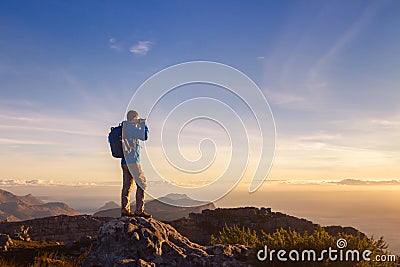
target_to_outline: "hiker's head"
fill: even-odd
[[[136,120],[139,119],[139,115],[137,111],[131,110],[129,112],[128,110],[127,116],[127,120],[130,121]]]

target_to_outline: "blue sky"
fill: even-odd
[[[230,65],[244,72],[258,84],[268,100],[274,113],[277,130],[277,153],[270,177],[298,179],[398,178],[400,158],[400,143],[398,139],[400,128],[399,88],[400,56],[400,2],[396,1],[178,1],[40,1],[1,1],[0,6],[0,146],[1,169],[0,179],[21,179],[30,178],[64,180],[107,181],[120,179],[119,162],[110,158],[106,137],[110,126],[120,121],[132,95],[137,87],[154,73],[174,64],[195,60],[210,60]],[[17,164],[25,167],[15,169]]]

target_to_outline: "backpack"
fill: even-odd
[[[113,157],[118,158],[124,158],[123,150],[122,145],[122,123],[119,124],[119,125],[115,127],[111,127],[111,130],[108,136],[108,139]]]
[[[145,142],[148,138],[148,134],[149,130],[146,124],[145,129]]]
[[[124,158],[124,155],[122,145],[122,123],[119,124],[119,125],[115,127],[111,127],[111,130],[108,136],[108,139],[113,157],[118,158]],[[148,138],[148,133],[149,131],[147,125],[145,127],[145,140],[149,139]]]

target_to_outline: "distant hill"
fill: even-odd
[[[30,194],[23,196],[19,196],[15,195],[10,192],[3,190],[0,189],[0,203],[15,202],[19,201],[29,205],[35,205],[44,204],[44,201],[36,197],[35,197]]]
[[[108,201],[110,202],[107,202],[101,207],[96,211],[98,212],[106,210],[120,208],[120,204],[119,206],[116,202],[112,201]]]
[[[215,204],[191,199],[187,195],[183,194],[169,194],[158,199],[148,201],[145,205],[145,209],[156,219],[163,221],[168,221],[175,220],[180,218],[187,217],[191,213],[199,213],[205,209],[215,209]],[[115,218],[120,217],[120,208],[107,209],[97,212],[92,216],[101,217],[111,217]],[[135,210],[135,205],[133,202],[131,205],[131,210]],[[175,205],[168,205],[163,202],[173,203]],[[187,207],[190,206],[194,206],[197,205],[196,207]]]
[[[67,215],[78,215],[79,213],[64,203],[58,202],[52,202],[46,203],[40,199],[30,194],[23,196],[19,196],[15,195],[10,192],[0,189],[0,221],[19,221],[58,215],[64,214]]]

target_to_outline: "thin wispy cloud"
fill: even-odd
[[[380,180],[364,179],[360,179],[348,178],[350,179],[334,180],[298,180],[294,179],[276,180],[268,180],[265,182],[272,184],[276,184],[299,185],[346,185],[350,186],[367,185],[365,186],[372,185],[390,185],[399,186],[400,184],[400,180],[392,179],[394,180]]]
[[[320,80],[321,73],[325,67],[332,63],[332,62],[342,50],[352,42],[363,30],[367,29],[368,25],[381,9],[383,5],[382,2],[374,2],[365,9],[359,19],[349,26],[347,30],[337,39],[329,49],[316,63],[310,70],[309,75],[309,83],[315,85],[321,84]],[[314,86],[313,88],[318,89],[318,86]],[[321,83],[324,84],[324,82]]]
[[[110,49],[117,51],[121,51],[122,50],[122,46],[118,43],[117,44],[117,39],[112,37],[110,39],[109,37],[109,41],[108,39]]]
[[[307,109],[309,105],[306,104],[308,104],[306,100],[303,96],[294,93],[288,92],[279,92],[271,90],[265,89],[267,99],[273,104],[275,105],[289,107],[301,107],[305,109]]]
[[[34,140],[20,139],[4,138],[0,138],[0,144],[11,145],[58,145],[63,143],[59,143],[47,141]]]
[[[3,186],[95,186],[99,184],[92,182],[75,182],[77,183],[62,182],[50,180],[33,179],[29,180],[23,179],[7,179],[5,180],[0,180],[0,185]]]
[[[153,44],[149,41],[139,41],[138,43],[130,48],[130,52],[136,55],[146,55],[150,50],[150,46]]]
[[[19,107],[37,107],[38,105],[39,104],[30,100],[24,99],[7,99],[1,98],[0,100],[0,104],[2,107],[6,106],[10,106],[14,107],[18,106]]]
[[[0,114],[0,121],[3,122],[5,121],[3,120],[10,120],[24,122],[39,122],[44,120],[40,118],[39,118],[23,116],[11,116]]]
[[[367,115],[363,117],[357,116],[356,118],[349,115],[346,119],[336,120],[329,121],[333,128],[334,127],[338,129],[346,129],[358,134],[362,133],[365,137],[366,134],[379,133],[387,135],[397,134],[400,129],[400,116],[396,114],[394,115],[376,116],[372,117]],[[382,140],[382,134],[380,138]]]
[[[333,134],[321,133],[318,133],[314,134],[302,136],[299,136],[298,139],[299,142],[329,142],[340,139],[342,137],[341,134]]]
[[[399,120],[381,119],[371,119],[370,121],[372,125],[374,125],[389,128],[394,128],[392,129],[399,128],[400,126],[400,122]]]
[[[89,119],[82,118],[78,119],[69,115],[61,114],[53,114],[49,111],[41,113],[30,113],[30,118],[13,109],[0,109],[2,115],[0,115],[0,129],[22,131],[36,131],[60,133],[97,137],[105,136],[101,131],[102,130],[98,125],[96,129]]]
[[[38,127],[31,126],[17,125],[0,125],[0,129],[9,129],[20,130],[35,131],[52,132],[68,134],[74,135],[78,135],[96,137],[102,137],[105,135],[102,133],[97,133],[93,131],[76,130],[62,129],[58,128]]]
[[[329,182],[329,183],[341,185],[400,185],[400,180],[370,180],[352,179],[343,179],[345,180],[337,181],[333,181]]]

